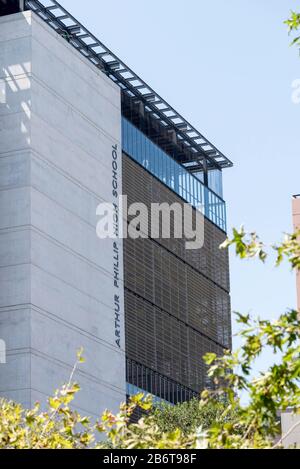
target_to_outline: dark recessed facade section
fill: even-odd
[[[159,120],[154,118],[151,113],[145,111],[145,107],[143,102],[128,96],[124,91],[122,94],[122,115],[125,117],[154,142],[177,161],[182,163],[192,161],[193,163],[195,159],[195,155],[191,148],[183,144],[183,142],[178,139],[176,134],[173,130],[162,125],[162,124]],[[201,164],[202,159],[199,157],[200,170],[204,170]]]
[[[0,16],[3,16],[17,13],[24,10],[24,0],[0,0]]]
[[[184,401],[188,401],[197,396],[198,393],[166,376],[142,364],[128,358],[126,360],[126,369],[127,383],[133,383],[131,384],[127,384],[127,395],[129,396],[134,394],[139,390],[144,390],[162,400],[176,404]]]

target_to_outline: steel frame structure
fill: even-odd
[[[123,92],[132,99],[143,103],[145,111],[155,120],[159,122],[164,129],[175,132],[178,141],[182,147],[187,149],[189,157],[181,162],[187,170],[193,172],[210,169],[221,169],[230,167],[234,164],[207,139],[198,131],[144,81],[137,75],[107,47],[55,0],[20,0],[20,8],[29,9],[35,13],[52,28],[56,31],[93,64],[100,69],[121,88]]]

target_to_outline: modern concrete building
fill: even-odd
[[[82,388],[74,404],[81,410],[94,416],[106,407],[115,410],[127,395],[143,390],[172,403],[190,399],[208,384],[202,357],[208,351],[219,353],[231,346],[231,332],[228,253],[218,249],[226,234],[226,209],[222,191],[222,170],[233,165],[224,155],[69,13],[54,0],[0,1],[0,142],[0,338],[6,343],[7,363],[0,365],[0,395],[17,400],[30,407],[36,400],[43,400],[68,378],[78,347],[84,347],[86,362],[78,371],[76,377]],[[116,204],[121,193],[128,196],[128,205],[142,201],[149,209],[152,203],[189,204],[204,215],[204,246],[200,249],[187,251],[184,239],[151,238],[151,233],[142,233],[138,239],[99,239],[96,233],[98,204],[102,202]],[[117,215],[117,231],[123,231],[127,222]]]

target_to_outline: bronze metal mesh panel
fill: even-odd
[[[202,358],[205,353],[210,352],[222,353],[222,348],[198,332],[172,316],[128,291],[127,290],[125,295],[126,327],[126,353],[128,358],[135,360],[171,379],[193,390],[198,391],[209,385],[206,379],[206,367]]]
[[[185,250],[185,239],[158,239],[159,243],[173,253],[194,267],[200,272],[229,292],[230,287],[229,280],[229,268],[228,251],[219,249],[220,244],[225,240],[226,234],[210,221],[205,218],[204,235],[204,247],[198,250]],[[150,214],[151,203],[162,203],[166,202],[170,204],[176,202],[183,203],[183,200],[176,194],[141,167],[140,165],[124,154],[123,155],[123,193],[127,195],[129,204],[136,202],[143,202],[147,207]]]
[[[124,239],[124,250],[126,354],[128,358],[137,362],[195,391],[199,391],[208,385],[205,366],[202,357],[207,352],[222,353],[223,349],[231,347],[231,332],[228,253],[219,251],[219,245],[225,238],[225,234],[209,221],[205,219],[205,239],[203,248],[196,251],[186,251],[183,239]],[[123,193],[128,196],[128,203],[143,202],[150,208],[151,202],[167,203],[182,202],[180,198],[124,154],[123,161]]]
[[[174,317],[194,328],[211,339],[227,348],[230,347],[230,301],[228,293],[200,274],[183,261],[175,257],[156,242],[149,239],[127,239],[124,244],[125,287],[157,307],[169,313]]]

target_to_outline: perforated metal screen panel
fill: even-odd
[[[209,221],[205,219],[205,236],[203,249],[195,251],[185,250],[185,239],[135,239],[124,239],[126,354],[129,359],[193,391],[197,392],[207,386],[206,369],[202,357],[207,352],[215,352],[220,355],[225,348],[231,348],[231,331],[228,252],[219,250],[219,245],[225,240],[225,234]],[[123,193],[128,196],[128,203],[143,202],[149,207],[152,202],[184,203],[179,197],[123,153]],[[133,376],[128,374],[127,379],[130,383]]]

